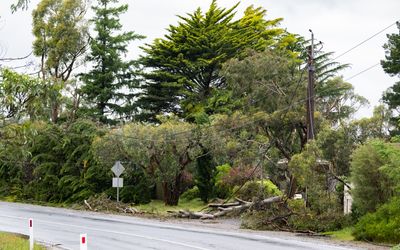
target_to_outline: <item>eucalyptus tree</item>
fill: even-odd
[[[96,34],[90,42],[90,53],[86,60],[93,64],[92,69],[82,77],[84,84],[81,90],[88,106],[86,114],[104,123],[108,123],[112,122],[110,115],[118,116],[124,118],[130,117],[135,110],[134,102],[135,94],[128,91],[137,85],[136,73],[138,73],[137,64],[134,60],[123,60],[128,51],[128,45],[134,41],[145,37],[138,35],[133,32],[122,32],[119,16],[128,10],[128,5],[114,6],[114,4],[119,2],[115,0],[98,0],[98,5],[92,8],[96,16],[91,20],[94,24],[94,30]]]
[[[33,53],[40,58],[40,70],[39,74],[43,81],[48,83],[50,91],[51,120],[56,123],[60,112],[61,104],[61,93],[70,78],[78,60],[86,52],[88,40],[87,24],[84,18],[86,11],[86,2],[83,0],[42,0],[33,12],[33,33],[35,37],[33,44]]]
[[[43,117],[46,110],[47,86],[39,79],[18,73],[8,69],[2,69],[0,72],[0,119],[4,122],[19,122],[25,119],[35,120]]]

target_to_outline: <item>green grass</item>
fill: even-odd
[[[206,205],[199,199],[194,199],[190,201],[184,200],[180,200],[178,205],[176,206],[166,206],[163,201],[159,200],[154,200],[147,204],[144,204],[136,206],[135,207],[141,211],[149,213],[153,213],[159,215],[167,215],[167,211],[176,211],[183,210],[198,211],[205,207]]]
[[[329,236],[334,239],[345,241],[352,241],[354,240],[354,236],[352,236],[352,234],[353,228],[349,227],[343,229],[338,231],[326,232],[324,234]]]
[[[0,249],[3,250],[28,250],[29,248],[29,240],[20,235],[9,233],[0,232]],[[37,250],[46,250],[46,248],[37,244],[35,244],[34,249]]]

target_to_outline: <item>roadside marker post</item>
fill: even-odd
[[[33,228],[33,219],[31,218],[29,218],[29,249],[32,250],[34,249],[34,243]]]
[[[87,244],[88,246],[87,239],[87,234],[80,234],[80,250],[86,250],[88,249]]]

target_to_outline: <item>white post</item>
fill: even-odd
[[[88,246],[87,239],[87,234],[80,234],[80,250],[86,250],[88,249],[87,244]]]
[[[34,243],[33,228],[33,219],[31,218],[29,218],[29,249],[32,250],[34,249]]]
[[[119,202],[119,175],[117,178],[117,202]]]

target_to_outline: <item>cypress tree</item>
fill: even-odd
[[[143,48],[145,54],[141,59],[142,65],[149,69],[144,75],[146,81],[141,85],[142,93],[138,102],[141,109],[140,119],[151,121],[156,121],[156,115],[164,113],[174,113],[191,121],[200,114],[214,114],[215,108],[207,108],[208,104],[212,97],[224,96],[222,91],[226,90],[225,78],[220,75],[221,65],[230,59],[245,56],[246,50],[250,49],[258,51],[262,51],[269,47],[276,47],[283,46],[281,43],[282,37],[293,37],[277,27],[281,19],[265,20],[266,10],[249,6],[240,20],[235,20],[236,5],[228,9],[217,7],[217,0],[213,0],[207,12],[203,12],[200,8],[186,16],[179,16],[179,25],[170,25],[164,38],[157,39],[151,44],[146,44]]]

